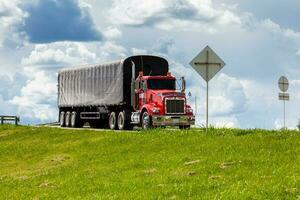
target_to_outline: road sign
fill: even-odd
[[[208,82],[225,66],[225,62],[208,46],[207,46],[189,63],[195,70],[206,82],[206,133],[208,130]]]
[[[225,66],[225,62],[208,46],[207,45],[190,63],[190,64],[201,76],[204,80],[208,82],[209,81]]]
[[[287,91],[289,86],[289,82],[287,78],[285,76],[281,76],[278,81],[278,84],[279,88],[282,92],[286,92]]]
[[[285,92],[287,91],[289,86],[289,82],[287,78],[285,76],[281,76],[278,81],[278,85],[279,89],[283,92],[281,94],[280,92],[278,96],[280,101],[281,99],[283,102],[283,127],[285,130],[285,117],[286,119],[285,114],[286,116],[285,111],[286,113],[285,105],[285,101],[289,101],[290,97],[288,93]]]
[[[288,101],[289,101],[289,94],[287,93],[279,93],[279,100]]]

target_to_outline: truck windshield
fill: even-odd
[[[149,79],[148,82],[148,89],[158,90],[162,89],[169,90],[174,90],[176,89],[175,80],[159,79]]]

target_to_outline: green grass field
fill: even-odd
[[[160,129],[148,131],[118,132],[108,131],[70,130],[53,128],[17,127],[6,125],[0,127],[0,199],[163,199],[300,199],[300,132],[292,131],[236,130],[222,129],[212,129],[207,135],[202,129],[193,129],[185,131]]]

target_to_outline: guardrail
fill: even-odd
[[[20,118],[16,116],[0,116],[1,125],[3,125],[5,121],[14,121],[15,125],[18,125],[18,123],[20,120]]]

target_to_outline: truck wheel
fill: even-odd
[[[115,116],[117,116],[115,112],[111,112],[109,116],[109,123],[108,121],[109,125],[109,128],[112,130],[116,130],[118,128],[117,123],[117,117]]]
[[[65,112],[61,111],[60,114],[60,119],[59,117],[60,121],[60,126],[63,127],[65,126]]]
[[[65,125],[66,127],[70,127],[71,125],[71,114],[68,110],[68,112],[66,112],[65,119]]]
[[[121,111],[120,113],[119,111],[118,118],[118,129],[121,130],[131,130],[133,129],[133,125],[129,123],[131,122],[130,121],[125,119],[127,118],[124,116],[126,116],[125,112],[126,114],[126,111]]]
[[[120,130],[124,130],[125,128],[125,115],[123,111],[122,111],[120,113],[119,111],[117,122],[119,131]]]
[[[142,116],[141,125],[142,123],[142,128],[146,130],[147,129],[151,128],[152,127],[152,123],[151,116],[147,113],[149,112],[145,111]]]
[[[77,114],[74,110],[71,114],[71,121],[70,119],[71,123],[71,127],[73,127],[74,128],[78,126]]]

